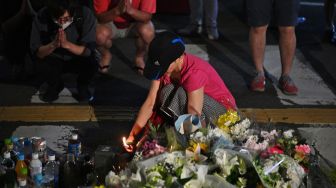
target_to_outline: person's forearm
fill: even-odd
[[[135,122],[136,123],[143,128],[151,116],[153,112],[153,110],[154,104],[153,104],[149,101],[145,101],[145,102],[141,107]]]
[[[117,12],[119,11],[116,9],[112,9],[110,10],[96,15],[96,16],[99,23],[104,24],[112,21],[121,14]]]
[[[47,56],[51,54],[57,47],[54,45],[52,44],[54,43],[50,43],[45,45],[44,45],[40,47],[37,51],[36,56],[41,59],[42,59]]]
[[[187,113],[190,114],[197,115],[201,115],[201,110],[197,110],[197,107],[191,106],[193,105],[188,105],[187,108]]]
[[[137,9],[132,8],[129,12],[128,10],[128,13],[131,17],[137,21],[142,22],[149,22],[151,20],[152,16],[152,14],[142,11],[141,11]]]
[[[68,42],[66,46],[67,47],[62,47],[64,48],[75,55],[82,56],[83,56],[83,55],[85,51],[86,47],[82,45],[77,45],[73,43],[69,42]]]

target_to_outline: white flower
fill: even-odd
[[[190,139],[196,141],[194,142],[199,142],[206,143],[207,141],[207,137],[201,132],[199,131],[195,133],[190,135]]]
[[[171,153],[168,153],[166,158],[165,161],[167,163],[173,165],[173,168],[176,169],[182,166],[185,162],[185,158],[182,153],[178,151],[175,151]]]
[[[201,184],[200,180],[193,179],[189,181],[184,185],[184,188],[202,188],[202,182]]]
[[[137,170],[136,174],[132,173],[131,178],[130,179],[134,181],[138,181],[141,182],[141,179],[140,168],[138,169]]]
[[[276,130],[272,130],[271,132],[263,131],[261,131],[260,136],[261,134],[261,138],[262,136],[265,140],[272,141],[274,140],[277,135],[278,137],[278,134]]]
[[[246,148],[257,151],[261,151],[266,149],[268,147],[269,143],[269,141],[267,140],[262,141],[264,142],[258,143],[257,143],[259,139],[257,135],[252,135],[250,136],[249,136],[247,140],[244,144],[243,146]]]
[[[155,186],[156,187],[164,187],[164,185],[165,181],[162,178],[162,177],[159,172],[155,171],[150,172],[149,174],[147,174],[146,178],[147,182],[151,183],[150,184]]]
[[[105,184],[108,186],[112,187],[121,185],[121,178],[112,171],[110,171],[108,175],[105,178]]]
[[[285,139],[289,139],[293,137],[293,134],[294,130],[292,129],[288,130],[284,132],[283,131],[283,135]]]
[[[296,162],[292,159],[291,159],[287,162],[290,162],[287,169],[287,177],[291,180],[288,182],[290,186],[291,187],[296,188],[294,187],[299,187],[301,183],[303,178],[305,175],[304,169]]]
[[[219,148],[220,149],[216,149],[214,153],[215,157],[215,161],[217,165],[221,168],[223,177],[226,177],[230,175],[232,169],[235,165],[239,165],[238,158],[237,156],[234,156],[223,149]]]
[[[249,119],[244,119],[243,121],[235,125],[230,128],[230,132],[232,135],[233,139],[240,141],[244,141],[247,137],[249,132],[249,128],[251,123],[250,123]]]

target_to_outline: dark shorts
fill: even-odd
[[[263,26],[268,25],[273,15],[274,16],[275,24],[278,26],[294,26],[297,24],[297,20],[300,4],[300,0],[246,0],[247,16],[248,24],[253,27]]]

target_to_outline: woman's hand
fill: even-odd
[[[131,153],[132,152],[133,152],[135,148],[134,145],[134,136],[130,136],[126,139],[123,139],[123,145],[126,151]]]
[[[129,152],[133,152],[136,147],[135,144],[135,137],[139,135],[139,134],[142,130],[143,127],[136,123],[133,126],[131,131],[127,139],[124,139],[123,137],[123,145],[126,151]]]
[[[131,0],[125,0],[125,12],[129,14],[132,14],[132,12],[134,9],[132,6],[131,2],[129,1]]]

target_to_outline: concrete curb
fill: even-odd
[[[138,111],[138,108],[111,106],[100,106],[78,105],[59,105],[47,106],[44,105],[40,106],[10,106],[0,107],[0,122],[91,122],[115,120],[126,121],[130,121],[134,120]],[[243,114],[259,123],[281,123],[303,125],[336,125],[336,108],[294,108],[272,109],[243,108],[245,109],[240,109]]]

